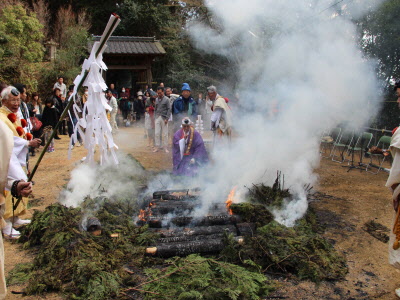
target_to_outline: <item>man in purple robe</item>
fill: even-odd
[[[203,140],[201,136],[191,125],[191,120],[187,117],[182,120],[182,128],[177,131],[174,135],[173,142],[173,171],[174,175],[179,175],[192,176],[196,175],[200,167],[208,162],[208,156]]]

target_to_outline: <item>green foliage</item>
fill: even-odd
[[[400,78],[400,38],[399,34],[400,28],[400,24],[398,21],[398,17],[400,14],[400,0],[387,0],[377,10],[373,11],[360,20],[358,21],[362,36],[361,37],[361,43],[366,53],[370,56],[377,59],[379,63],[378,75],[386,82],[386,87],[389,87],[389,78]]]
[[[7,284],[7,285],[22,284],[26,282],[30,279],[31,275],[30,272],[34,264],[30,263],[20,263],[22,264],[18,264],[10,271],[8,276],[6,280]]]
[[[270,211],[263,205],[259,204],[254,204],[245,202],[243,203],[231,204],[230,208],[235,215],[239,215],[242,219],[243,222],[247,222],[256,223],[257,226],[262,226],[271,222],[274,218]]]
[[[284,203],[284,199],[290,200],[291,196],[289,189],[285,189],[281,181],[281,175],[278,171],[277,177],[272,187],[264,185],[263,183],[259,184],[255,184],[249,189],[248,196],[248,200],[252,203],[261,204],[270,207],[277,208],[281,208]]]
[[[38,89],[43,98],[49,97],[53,86],[56,81],[58,76],[64,76],[64,81],[67,85],[72,84],[75,77],[81,73],[81,64],[87,55],[88,31],[86,27],[78,24],[73,25],[65,28],[64,36],[65,40],[61,43],[60,47],[57,51],[56,59],[52,62],[46,65],[44,65],[41,73],[40,82]]]
[[[123,204],[109,204],[101,208],[97,216],[104,225],[101,236],[93,236],[85,231],[79,230],[82,219],[82,213],[81,209],[68,208],[58,204],[51,205],[42,212],[36,211],[30,224],[23,230],[20,240],[26,248],[35,249],[36,254],[30,274],[26,291],[29,294],[39,294],[51,291],[59,291],[64,293],[68,299],[109,299],[118,295],[124,276],[123,265],[128,262],[137,266],[144,263],[144,245],[154,238],[147,232],[142,236],[146,229],[135,227],[131,216],[123,213],[118,215],[120,222],[111,219],[109,224],[109,218],[117,209],[124,209]],[[119,232],[119,238],[111,238],[110,233]]]
[[[291,228],[286,227],[274,221],[258,229],[256,235],[247,239],[243,250],[241,256],[252,260],[263,267],[265,271],[282,273],[283,272],[292,273],[296,275],[301,279],[308,279],[317,282],[324,280],[334,280],[343,279],[348,271],[345,258],[337,252],[329,242],[321,236],[313,231],[312,227],[303,219],[295,227]]]
[[[205,258],[194,254],[181,259],[176,257],[166,261],[168,267],[161,269],[146,269],[145,271],[149,278],[147,284],[143,285],[143,290],[151,292],[146,294],[146,299],[252,299],[258,299],[272,289],[262,274],[255,272],[251,272],[239,266],[224,262],[221,262],[211,258]]]
[[[0,14],[0,36],[2,40],[0,44],[0,81],[13,82],[19,81],[22,76],[27,84],[34,86],[36,84],[35,79],[36,73],[32,72],[38,66],[34,63],[41,62],[44,54],[44,49],[41,43],[44,37],[42,31],[43,27],[37,19],[35,14],[26,10],[23,5],[18,3],[15,5],[9,5],[4,7]]]

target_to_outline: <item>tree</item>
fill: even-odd
[[[358,22],[362,33],[361,44],[365,52],[370,56],[377,59],[379,64],[378,75],[385,83],[385,88],[389,87],[391,78],[400,78],[400,23],[398,19],[400,15],[400,0],[389,0],[384,2],[379,9],[367,15],[361,20]]]
[[[367,55],[377,60],[378,64],[377,72],[377,76],[383,83],[382,87],[384,102],[379,116],[376,121],[376,125],[380,128],[393,128],[399,124],[399,112],[397,103],[393,102],[396,100],[392,88],[391,81],[396,78],[400,78],[400,23],[398,19],[400,15],[400,0],[387,0],[376,10],[368,14],[358,22],[361,33],[360,43],[366,54]]]
[[[35,64],[42,61],[44,53],[44,48],[41,43],[44,37],[42,32],[43,26],[38,20],[33,12],[29,12],[20,2],[13,5],[8,5],[3,8],[0,15],[0,35],[1,39],[0,50],[0,80],[11,83],[24,79],[24,83],[29,86],[36,87],[37,83],[35,71]]]
[[[63,76],[66,84],[72,84],[74,79],[81,71],[81,64],[83,59],[87,54],[88,30],[90,26],[85,10],[75,13],[70,5],[67,7],[61,7],[57,14],[58,17],[54,25],[56,29],[51,37],[60,44],[57,53],[55,61],[50,64],[44,65],[43,70],[41,74],[39,90],[42,95],[47,97],[51,92],[51,88],[59,75]]]

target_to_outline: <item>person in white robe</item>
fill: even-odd
[[[13,181],[18,180],[27,181],[26,168],[27,170],[27,160],[28,147],[39,147],[41,143],[41,139],[33,139],[31,134],[24,131],[27,126],[27,121],[23,122],[17,115],[18,110],[20,103],[19,92],[15,87],[9,86],[3,90],[1,94],[3,106],[0,109],[0,121],[8,127],[13,134],[13,152],[10,161],[9,178]],[[26,210],[28,199],[24,196],[16,209],[13,208],[13,196],[9,189],[5,188],[6,201],[4,217],[5,221],[5,225],[2,229],[3,234],[8,237],[13,238],[19,237],[19,232],[12,227],[18,226],[30,223],[30,220],[23,220],[19,218],[26,213]]]
[[[392,133],[392,137],[391,144],[389,149],[393,158],[392,166],[390,172],[386,185],[392,192],[392,198],[394,211],[393,225],[390,233],[389,248],[389,263],[396,268],[400,270],[400,207],[399,203],[400,199],[400,130],[397,128],[395,128]],[[396,92],[398,98],[399,106],[400,108],[400,80],[397,81],[394,89]],[[395,289],[395,293],[400,299],[400,288]]]
[[[219,95],[215,86],[211,86],[207,88],[209,100],[212,103],[211,108],[212,112],[211,117],[211,130],[214,131],[214,138],[218,137],[221,140],[224,136],[230,140],[232,127],[232,113],[230,108],[226,102],[225,98]]]

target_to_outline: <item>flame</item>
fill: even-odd
[[[140,209],[140,212],[138,218],[143,221],[146,221],[145,216],[145,210]]]
[[[226,202],[225,200],[227,210],[230,215],[233,215],[233,213],[231,209],[230,208],[231,204],[233,203],[235,192],[237,187],[235,186],[230,192],[228,196]]]

